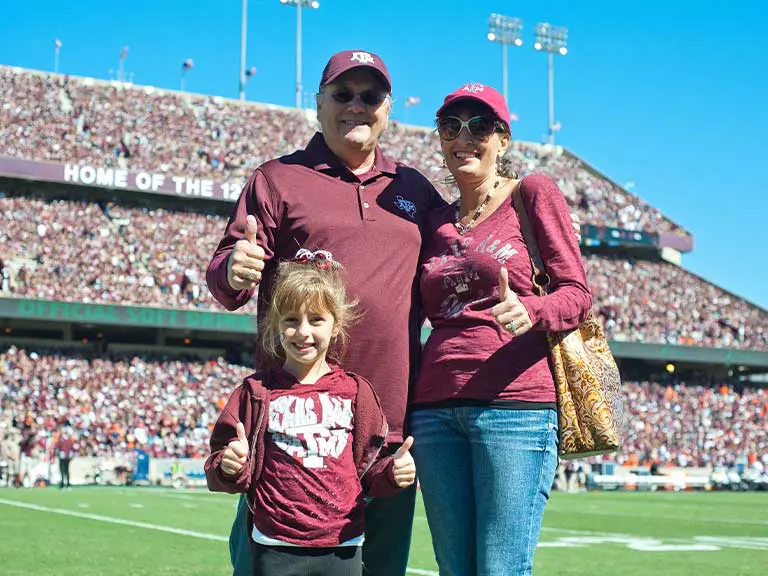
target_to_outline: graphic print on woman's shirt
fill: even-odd
[[[465,307],[488,303],[488,298],[498,296],[498,269],[520,253],[520,244],[516,248],[513,244],[521,242],[522,238],[510,238],[508,234],[499,234],[498,230],[491,229],[478,234],[460,238],[438,237],[433,247],[438,250],[424,261],[423,268],[426,273],[423,277],[433,282],[436,278],[440,285],[429,285],[432,294],[442,295],[438,309],[427,310],[441,319],[450,319],[459,315]],[[450,236],[453,231],[445,226],[441,231]],[[443,240],[442,250],[438,245]]]

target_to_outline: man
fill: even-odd
[[[75,441],[68,426],[63,428],[60,436],[57,440],[54,449],[59,462],[60,478],[60,490],[71,490],[69,470],[71,461],[75,451]]]
[[[18,475],[16,485],[18,487],[32,486],[34,482],[32,475],[35,462],[34,458],[37,435],[34,425],[30,423],[23,427],[19,444],[19,451],[20,457]],[[29,476],[29,482],[26,481]]]
[[[421,226],[428,211],[444,203],[425,176],[384,156],[377,144],[391,112],[391,81],[386,67],[377,55],[363,51],[343,51],[332,56],[323,72],[317,99],[317,116],[323,132],[315,134],[307,148],[257,167],[241,194],[222,239],[207,270],[207,282],[212,295],[231,311],[245,304],[259,285],[258,318],[264,318],[278,261],[292,258],[299,248],[328,250],[345,267],[349,292],[358,299],[362,318],[351,330],[343,367],[369,379],[380,397],[389,425],[388,450],[393,453],[402,442],[409,383],[417,367],[420,349],[415,280],[421,243]],[[366,511],[366,530],[363,551],[364,573],[369,576],[394,576],[406,574],[416,488],[408,488],[393,498],[371,501]],[[236,576],[252,574],[243,498],[229,541]]]
[[[9,422],[3,427],[4,431],[0,447],[0,462],[5,464],[4,474],[6,487],[10,487],[12,482],[15,487],[18,479],[19,469],[20,451],[19,440],[16,434],[17,430]]]

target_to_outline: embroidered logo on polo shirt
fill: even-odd
[[[396,195],[395,200],[395,206],[399,209],[404,212],[412,219],[415,217],[416,211],[416,205],[412,202],[406,199],[399,195]]]
[[[350,60],[353,62],[358,62],[362,64],[375,64],[374,57],[370,54],[366,52],[354,52],[351,56]]]

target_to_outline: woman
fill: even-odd
[[[546,332],[575,328],[591,308],[591,297],[565,199],[553,181],[538,174],[519,180],[504,169],[502,158],[511,140],[510,115],[502,95],[492,88],[472,82],[446,97],[436,116],[444,161],[459,187],[460,200],[431,214],[423,252],[420,287],[424,308],[433,328],[425,347],[422,368],[413,391],[410,416],[413,450],[441,576],[506,575],[530,575],[544,510],[557,467],[557,423],[555,385],[548,363]],[[512,202],[512,194],[521,194],[551,283],[547,297],[534,296],[530,258]]]

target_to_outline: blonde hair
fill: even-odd
[[[347,294],[341,265],[334,261],[332,266],[321,267],[311,262],[306,263],[293,261],[288,261],[280,264],[269,307],[260,332],[263,350],[271,357],[281,361],[285,360],[285,354],[280,341],[280,319],[286,314],[298,311],[305,303],[309,311],[328,312],[334,317],[334,337],[329,357],[339,361],[345,353],[348,339],[348,328],[358,318],[354,309],[358,301],[351,300]]]

